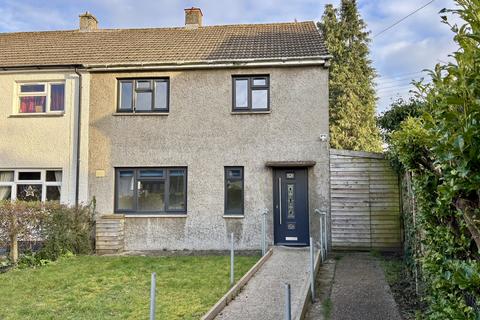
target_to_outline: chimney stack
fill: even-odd
[[[193,8],[185,9],[185,28],[189,28],[194,29],[202,26],[202,20],[203,14],[200,8],[192,7]]]
[[[90,31],[97,30],[98,28],[98,21],[95,16],[94,16],[87,11],[83,14],[78,16],[80,17],[79,26],[79,30],[82,31]]]

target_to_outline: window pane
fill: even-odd
[[[0,183],[3,182],[9,182],[13,181],[14,177],[14,172],[12,171],[0,171]]]
[[[167,109],[167,97],[168,85],[167,81],[155,81],[155,108],[158,109]]]
[[[11,187],[9,186],[0,186],[0,201],[5,200],[10,200],[11,198]]]
[[[134,176],[133,171],[123,171],[123,170],[119,172],[119,178],[117,184],[117,208],[120,210],[130,210],[134,209]]]
[[[46,171],[46,181],[49,182],[61,182],[62,180],[62,171]]]
[[[20,97],[20,107],[19,112],[22,113],[37,113],[46,112],[46,97],[44,96],[27,96],[25,97]]]
[[[17,200],[28,201],[41,201],[42,197],[42,186],[40,185],[28,184],[20,184],[18,185],[17,186]]]
[[[49,201],[60,201],[61,187],[59,186],[47,186],[46,189],[46,200]]]
[[[136,97],[137,97],[136,104],[136,110],[139,111],[150,111],[152,108],[152,92],[137,92]]]
[[[231,178],[241,178],[242,174],[241,173],[241,169],[230,169],[226,172],[228,172],[228,177]]]
[[[252,109],[267,109],[268,107],[268,102],[267,104],[268,98],[268,91],[266,90],[253,90],[252,93]]]
[[[139,181],[138,196],[138,211],[164,211],[165,187],[165,181]]]
[[[41,178],[41,173],[39,172],[19,172],[19,180],[40,180]]]
[[[241,214],[242,212],[243,196],[242,180],[227,180],[226,191],[226,213],[232,213]]]
[[[136,89],[141,90],[151,90],[151,81],[149,80],[137,80],[136,85]]]
[[[132,109],[133,90],[133,86],[132,82],[129,82],[123,81],[121,82],[120,83],[120,104],[119,108],[123,110],[128,110]]]
[[[52,84],[51,87],[50,106],[50,110],[53,111],[63,111],[64,109],[65,86],[64,84],[63,84]]]
[[[240,80],[236,79],[238,80],[235,80],[235,108],[247,108],[248,106],[248,80],[244,79]]]
[[[163,170],[140,170],[139,176],[142,177],[157,177],[161,178],[165,175],[164,174]]]
[[[39,92],[45,92],[45,85],[41,84],[25,84],[20,86],[21,90],[22,93]]]
[[[186,206],[185,201],[185,178],[184,180],[185,170],[170,170],[169,173],[169,208],[167,209],[174,210],[185,210]]]
[[[253,80],[253,85],[256,86],[265,86],[266,84],[266,79],[264,78],[257,78]]]

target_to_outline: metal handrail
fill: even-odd
[[[319,233],[320,247],[321,257],[322,261],[324,261],[327,255],[328,250],[327,233],[327,213],[326,211],[322,211],[318,208],[313,211],[318,214],[319,214],[320,218],[320,228]]]

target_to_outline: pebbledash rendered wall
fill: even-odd
[[[229,236],[233,231],[238,249],[259,249],[261,244],[261,210],[268,207],[268,241],[273,244],[273,222],[272,169],[265,166],[267,161],[297,161],[314,160],[317,164],[308,170],[310,225],[310,235],[318,237],[319,221],[313,209],[329,210],[329,142],[322,142],[319,135],[328,133],[328,70],[321,66],[306,67],[196,70],[164,72],[91,73],[89,146],[89,197],[96,197],[99,214],[114,214],[114,167],[171,166],[188,166],[187,187],[187,214],[183,216],[125,216],[125,250],[137,251],[156,250],[220,250],[229,248]],[[117,77],[170,77],[170,111],[168,115],[116,115]],[[270,112],[261,114],[232,114],[232,75],[239,75],[270,74]],[[245,209],[243,218],[224,217],[224,166],[244,166]],[[103,177],[97,177],[96,171],[105,173]]]

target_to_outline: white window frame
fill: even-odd
[[[64,171],[61,169],[55,168],[57,169],[0,169],[0,171],[14,171],[14,177],[13,181],[5,182],[0,182],[0,186],[11,186],[11,201],[15,201],[17,198],[17,185],[29,184],[32,185],[42,185],[42,192],[41,201],[44,202],[46,201],[46,191],[48,186],[53,186],[57,187],[60,186],[60,202],[62,197],[64,175]],[[40,172],[40,180],[19,180],[19,172]],[[59,182],[55,181],[46,181],[46,171],[62,171],[62,181]]]
[[[14,113],[21,115],[32,115],[39,114],[37,115],[48,114],[64,114],[66,107],[66,81],[44,81],[42,82],[17,82],[17,89],[15,108]],[[20,112],[21,101],[21,97],[29,97],[32,96],[45,96],[46,112],[23,112],[25,113]],[[51,110],[51,85],[64,84],[64,106],[63,110]],[[21,93],[21,85],[44,85],[44,91],[34,92],[29,92]]]

